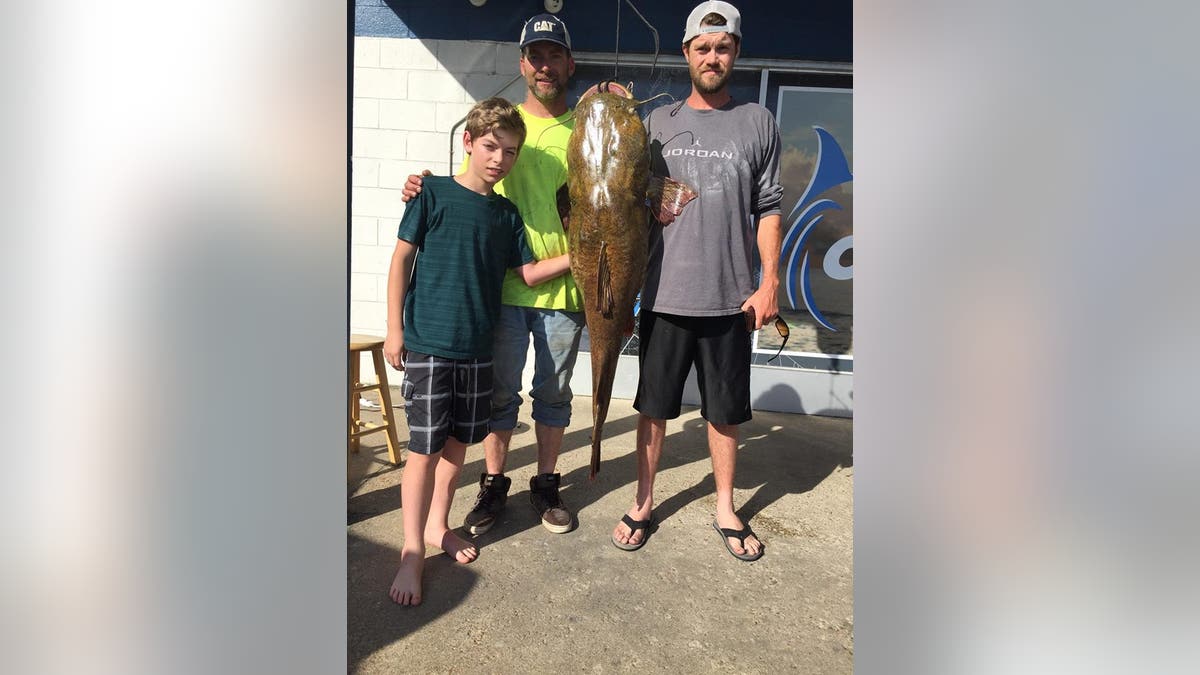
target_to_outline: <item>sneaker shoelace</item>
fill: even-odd
[[[556,508],[560,507],[561,502],[557,486],[551,486],[542,491],[542,496],[550,509]]]
[[[478,509],[482,508],[486,509],[490,509],[497,492],[491,486],[484,486],[478,493],[474,509]]]

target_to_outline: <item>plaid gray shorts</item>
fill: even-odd
[[[465,445],[482,441],[489,431],[492,390],[492,359],[456,360],[409,351],[407,355],[401,393],[407,402],[405,410],[410,432],[409,450],[424,455],[440,452],[450,434]]]

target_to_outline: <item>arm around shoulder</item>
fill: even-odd
[[[406,203],[414,198],[420,193],[422,188],[423,178],[433,175],[429,169],[424,169],[420,175],[414,174],[409,175],[402,189],[402,202]]]
[[[531,262],[516,268],[516,272],[528,286],[533,287],[564,274],[570,271],[570,257],[568,253],[559,256]]]

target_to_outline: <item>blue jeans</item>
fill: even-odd
[[[533,400],[532,416],[535,421],[551,427],[566,427],[570,424],[572,394],[570,382],[577,356],[584,322],[584,313],[503,305],[494,332],[493,367],[492,430],[502,431],[515,429],[518,410],[523,400],[519,393],[531,334],[534,346],[534,376],[529,394]]]

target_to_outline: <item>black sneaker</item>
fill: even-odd
[[[564,508],[558,493],[560,481],[560,473],[535,475],[530,481],[530,501],[535,511],[539,514],[543,527],[554,533],[565,533],[571,529],[572,517],[569,511]]]
[[[511,480],[502,474],[491,475],[483,472],[480,479],[480,489],[474,506],[464,519],[464,526],[470,534],[475,535],[486,533],[495,523],[498,516],[504,509]]]

